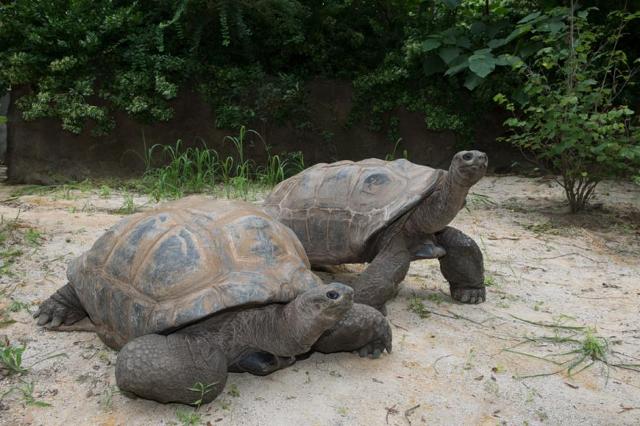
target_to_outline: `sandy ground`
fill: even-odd
[[[562,209],[562,192],[551,180],[514,177],[487,177],[474,188],[467,210],[460,213],[454,224],[474,237],[484,251],[489,285],[487,302],[473,307],[452,302],[436,261],[414,262],[397,298],[387,306],[394,333],[394,352],[377,360],[363,359],[349,353],[313,356],[269,377],[231,374],[224,395],[197,410],[202,424],[235,425],[388,425],[450,424],[481,425],[591,424],[640,425],[640,374],[612,364],[640,364],[640,188],[631,184],[605,183],[600,186],[595,209],[577,216],[567,216]],[[111,425],[182,424],[191,408],[130,399],[116,391],[113,365],[117,355],[91,333],[57,333],[38,329],[28,313],[65,282],[66,262],[88,249],[96,238],[122,217],[115,212],[124,201],[116,192],[102,199],[97,190],[11,197],[12,187],[0,188],[0,212],[5,222],[18,217],[21,234],[32,228],[42,234],[30,243],[24,239],[13,243],[24,253],[4,269],[0,281],[0,305],[27,308],[5,314],[17,322],[0,327],[0,339],[26,346],[23,364],[29,372],[0,378],[0,425]],[[606,364],[596,361],[589,369],[577,372],[592,361],[588,357],[568,374],[567,368],[579,353],[560,354],[577,350],[588,333],[583,329],[546,327],[539,324],[592,327],[594,335],[606,338]],[[51,406],[35,406],[22,394],[28,384],[33,384],[32,397]],[[152,205],[141,197],[134,203]],[[542,358],[566,362],[560,366]],[[524,377],[558,371],[555,375]]]

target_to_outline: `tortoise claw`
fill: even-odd
[[[469,304],[478,304],[484,302],[486,299],[486,289],[483,287],[478,288],[460,287],[455,287],[451,286],[451,295],[453,299],[462,303]]]

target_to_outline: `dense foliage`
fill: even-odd
[[[398,121],[394,113],[401,108],[421,113],[429,129],[456,131],[462,144],[472,142],[473,128],[485,110],[496,107],[493,97],[498,93],[507,93],[517,119],[528,115],[533,121],[511,121],[521,132],[522,139],[511,138],[516,145],[535,151],[530,136],[537,133],[542,144],[558,145],[560,138],[539,131],[554,113],[558,122],[585,122],[573,136],[595,150],[602,140],[628,138],[633,108],[640,100],[633,63],[640,50],[638,21],[629,20],[623,32],[616,33],[621,13],[632,14],[640,9],[640,2],[585,0],[577,11],[581,24],[579,37],[588,48],[576,53],[568,66],[566,40],[570,23],[566,0],[186,0],[170,1],[82,0],[20,1],[0,0],[0,92],[14,86],[28,89],[18,103],[26,119],[52,117],[60,119],[64,129],[77,133],[87,129],[100,134],[113,127],[113,111],[121,110],[142,121],[167,120],[173,115],[170,102],[182,89],[197,89],[214,108],[217,127],[233,129],[261,121],[288,122],[300,128],[311,127],[304,83],[318,77],[352,80],[355,90],[352,121],[365,121],[374,129],[387,132],[391,142],[397,141]],[[604,79],[612,66],[606,59],[611,51],[617,70],[625,59],[625,82]],[[636,165],[626,150],[608,147],[626,158],[615,167],[605,169],[624,174]],[[561,87],[568,67],[581,72],[567,94]],[[591,130],[609,126],[614,130],[596,137]],[[568,98],[578,98],[575,110],[564,106]],[[601,38],[617,33],[615,45]],[[607,82],[595,92],[590,81]],[[545,165],[558,170],[559,164],[548,160]],[[590,61],[591,54],[598,52],[602,60]],[[540,107],[550,115],[535,116]],[[550,88],[543,97],[539,87]],[[546,64],[551,57],[555,61],[550,69]]]

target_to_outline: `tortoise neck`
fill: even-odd
[[[220,314],[187,328],[183,332],[200,336],[206,339],[212,344],[222,349],[230,366],[246,355],[253,352],[261,351],[280,356],[294,356],[309,351],[311,347],[328,327],[320,321],[315,321],[306,314],[302,306],[295,300],[285,305],[273,304],[258,308],[239,310],[235,312]]]
[[[432,234],[441,230],[450,223],[463,206],[469,187],[460,178],[456,172],[450,171],[444,172],[436,184],[436,188],[433,193],[422,200],[411,214],[405,227],[409,235],[417,235]]]

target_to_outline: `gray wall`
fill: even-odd
[[[0,124],[0,163],[4,163],[5,161],[7,145],[7,124]],[[6,116],[8,111],[9,103],[9,95],[8,93],[0,98],[0,116]]]
[[[147,125],[136,122],[121,112],[115,114],[116,127],[108,136],[97,138],[87,133],[76,135],[62,130],[59,120],[47,119],[24,121],[14,102],[24,89],[14,88],[8,115],[9,120],[7,158],[9,180],[18,183],[41,183],[48,184],[71,180],[81,180],[89,177],[138,176],[143,172],[143,148],[158,144],[174,144],[181,138],[186,146],[202,145],[203,141],[223,155],[228,155],[232,148],[230,143],[223,143],[223,136],[237,133],[237,130],[222,130],[215,127],[215,118],[209,105],[196,93],[184,92],[173,102],[174,116],[170,121]],[[353,88],[348,82],[333,80],[317,80],[306,85],[311,118],[315,130],[301,130],[292,125],[279,125],[272,123],[253,123],[248,126],[257,130],[271,147],[271,153],[303,151],[306,165],[343,159],[357,160],[372,157],[383,158],[393,150],[394,143],[388,139],[387,131],[374,132],[362,124],[349,125],[348,120],[352,104]],[[407,149],[410,161],[447,169],[452,156],[458,149],[456,137],[453,133],[432,131],[427,128],[423,115],[399,109],[396,114],[399,120],[398,130],[402,140],[397,156]],[[473,148],[485,150],[490,156],[490,168],[507,168],[521,156],[506,144],[494,141],[502,132],[503,115],[498,111],[488,111],[478,120],[480,124],[474,129],[476,142]],[[247,148],[247,156],[259,163],[264,160],[264,148],[260,142]]]

